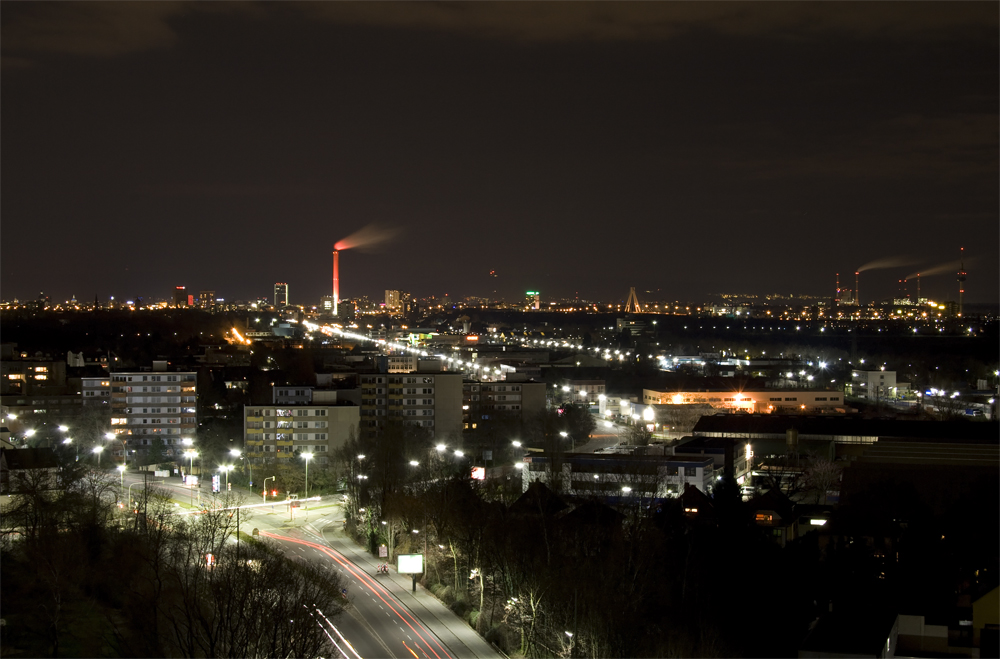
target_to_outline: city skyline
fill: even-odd
[[[552,298],[624,299],[629,289],[662,291],[662,299],[702,299],[715,292],[833,296],[836,273],[847,290],[859,268],[863,303],[896,296],[899,279],[923,270],[922,296],[956,300],[958,248],[965,247],[966,303],[996,302],[1000,294],[998,199],[998,7],[992,3],[792,4],[744,3],[363,4],[11,3],[3,7],[4,134],[0,250],[2,298],[32,299],[42,290],[56,299],[169,295],[175,286],[214,291],[230,300],[268,297],[276,282],[288,282],[293,304],[314,304],[330,292],[332,246],[373,225],[392,235],[366,252],[359,246],[341,254],[341,297],[381,297],[385,289],[409,290],[415,297],[489,295],[513,299],[532,289]]]

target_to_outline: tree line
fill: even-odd
[[[237,531],[237,523],[246,524],[250,515],[238,519],[231,508],[241,503],[235,496],[221,499],[221,507],[190,515],[180,514],[166,493],[146,487],[123,493],[118,479],[75,462],[64,463],[57,475],[34,469],[14,478],[12,499],[2,518],[0,556],[5,625],[1,627],[4,651],[18,651],[28,656],[215,657],[329,656],[332,651],[318,610],[330,619],[342,611],[338,573],[287,560],[275,547]]]

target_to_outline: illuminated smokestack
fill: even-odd
[[[334,248],[333,255],[333,315],[336,317],[338,313],[339,293],[339,250],[335,249]]]
[[[856,271],[855,276],[856,274],[855,293],[855,300],[856,304],[860,307],[861,305],[861,301],[859,287],[859,271]]]
[[[964,269],[964,246],[960,250],[961,254],[960,269],[956,276],[959,283],[959,306],[958,315],[962,317],[963,311],[964,283],[966,280],[966,273]]]
[[[839,304],[841,299],[841,290],[839,280],[839,273],[836,273],[836,291],[835,304]]]
[[[916,291],[917,289],[916,298],[916,302],[918,305],[922,303],[921,301],[920,288],[920,273],[916,273]]]

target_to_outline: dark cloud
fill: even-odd
[[[192,13],[249,13],[264,19],[275,12],[299,12],[306,18],[338,24],[449,32],[487,38],[535,41],[625,41],[662,40],[699,30],[727,35],[776,37],[798,40],[850,36],[865,39],[939,40],[960,38],[986,30],[995,35],[999,5],[986,2],[463,2],[313,2],[309,3],[173,2],[8,2],[4,2],[2,32],[5,67],[17,66],[40,54],[54,54],[105,57],[166,47],[177,43],[176,19]]]
[[[750,143],[761,147],[735,154],[729,146],[717,148],[721,166],[736,169],[752,177],[765,179],[808,178],[817,176],[893,178],[954,179],[994,175],[997,170],[1000,135],[996,114],[977,114],[957,113],[950,116],[902,115],[860,126],[845,126],[831,131],[828,124],[817,122],[797,127],[795,132],[812,135],[788,145],[789,128],[772,125],[737,124],[723,127],[720,132],[721,141],[728,145],[738,143],[738,137],[754,133],[758,138]]]
[[[561,40],[606,41],[665,39],[693,30],[709,30],[728,35],[760,35],[785,36],[798,39],[829,35],[884,39],[901,38],[937,39],[954,37],[972,30],[996,30],[997,6],[989,2],[921,2],[917,3],[855,2],[824,3],[818,2],[481,2],[462,3],[444,2],[364,3],[338,2],[301,5],[302,11],[333,22],[449,31],[498,38],[513,38],[541,41]]]

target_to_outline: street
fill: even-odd
[[[411,593],[412,584],[410,575],[398,575],[392,566],[388,575],[376,575],[376,564],[386,561],[372,557],[356,545],[343,531],[343,514],[336,497],[308,503],[309,507],[291,510],[284,501],[275,502],[274,507],[261,505],[260,495],[239,490],[246,498],[247,512],[241,529],[250,535],[257,528],[260,536],[274,541],[292,560],[309,562],[339,572],[345,582],[349,604],[344,615],[330,621],[320,614],[316,621],[325,628],[331,641],[346,659],[370,659],[376,657],[390,657],[398,659],[498,658],[499,654],[469,626],[421,586]],[[175,477],[151,485],[165,490],[173,500],[187,511],[192,491]],[[133,473],[125,475],[125,486],[143,483],[141,476]],[[213,496],[208,487],[201,497],[202,505],[208,505]],[[192,496],[197,505],[198,494]]]

